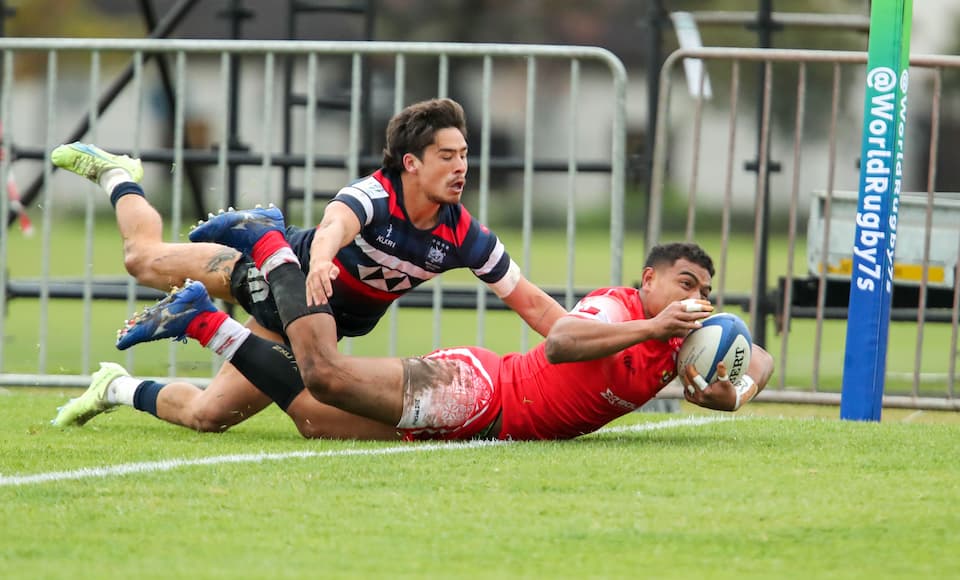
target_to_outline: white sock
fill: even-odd
[[[111,381],[107,390],[107,400],[110,404],[133,406],[134,394],[137,388],[143,381],[143,380],[128,376],[119,376]]]
[[[285,263],[294,263],[300,266],[299,260],[290,247],[283,247],[272,254],[267,258],[259,268],[267,280],[270,272],[277,267]]]
[[[205,347],[213,351],[227,360],[231,359],[244,341],[251,333],[250,329],[244,326],[237,321],[231,318],[227,318],[215,332]]]
[[[116,168],[105,171],[99,178],[99,184],[108,194],[112,194],[115,187],[121,183],[132,182],[133,179],[129,172],[122,168]]]

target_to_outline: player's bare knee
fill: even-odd
[[[328,365],[314,365],[309,361],[299,361],[300,372],[307,390],[318,400],[322,402],[330,402],[329,400],[336,391],[335,385],[332,384],[328,370]]]
[[[305,386],[314,398],[322,402],[336,406],[341,399],[343,394],[349,387],[349,382],[343,370],[337,363],[337,358],[330,358],[315,354],[303,360],[297,359]]]
[[[141,245],[130,245],[124,248],[124,266],[128,273],[136,279],[139,284],[150,287],[161,289],[182,285],[183,280],[180,276],[173,280],[169,274],[162,274],[154,264],[159,258]]]
[[[148,254],[139,250],[139,246],[132,244],[126,244],[124,248],[124,264],[125,268],[130,275],[137,279],[138,282],[142,282],[141,278],[145,276],[149,271],[148,263],[151,258]]]
[[[322,438],[326,436],[327,434],[321,426],[312,424],[308,421],[296,421],[296,425],[299,432],[303,438],[309,439]]]
[[[193,411],[191,419],[191,426],[195,431],[206,433],[219,433],[225,431],[238,422],[237,417],[229,416],[224,416],[224,413],[219,410],[200,408]],[[242,411],[236,410],[236,416],[242,415]]]

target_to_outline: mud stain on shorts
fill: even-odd
[[[404,379],[403,412],[398,427],[408,429],[422,429],[442,431],[452,431],[462,427],[474,419],[488,406],[492,396],[492,386],[484,375],[475,371],[467,361],[455,359],[420,358],[405,358],[402,363]]]

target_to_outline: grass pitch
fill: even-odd
[[[224,434],[200,434],[166,424],[127,408],[94,419],[86,427],[58,430],[46,423],[70,393],[18,388],[0,394],[0,419],[4,451],[0,460],[0,575],[6,578],[441,577],[838,577],[952,577],[960,573],[960,521],[956,503],[957,414],[887,413],[881,423],[851,423],[815,417],[781,417],[784,408],[755,404],[734,415],[685,411],[674,415],[633,413],[603,432],[572,441],[498,444],[414,444],[302,440],[275,407]]]
[[[125,408],[95,419],[83,429],[56,430],[48,425],[57,407],[80,390],[16,388],[0,392],[0,578],[529,577],[789,578],[960,577],[960,517],[956,509],[958,414],[886,410],[881,424],[840,422],[835,408],[750,405],[735,415],[718,415],[687,406],[680,415],[630,414],[602,433],[572,441],[495,445],[370,443],[302,440],[288,419],[274,407],[224,434],[197,434]],[[38,340],[36,302],[20,298],[9,304],[3,366],[5,372],[35,372]],[[76,301],[52,301],[48,372],[78,373],[82,363],[77,331],[84,322]],[[96,304],[87,362],[124,359],[112,348],[115,329],[129,313],[124,303]],[[577,284],[591,287],[608,284],[606,242],[585,235],[578,240]],[[562,283],[563,240],[539,233],[530,278],[542,284]],[[812,324],[796,322],[792,330],[788,384],[810,385]],[[401,312],[402,339],[399,354],[418,354],[432,349],[429,311]],[[52,270],[57,275],[79,275],[85,262],[75,229],[58,228]],[[115,228],[109,224],[97,230],[93,260],[97,276],[122,271]],[[949,325],[930,325],[924,346],[923,371],[942,375],[948,364]],[[491,313],[487,345],[501,352],[517,349],[518,320],[511,313]],[[474,312],[444,312],[443,344],[475,343]],[[12,277],[37,276],[39,244],[11,239]],[[141,375],[166,373],[168,343],[139,346],[134,371]],[[889,369],[913,369],[914,339],[892,330]],[[209,377],[210,355],[191,345],[183,348],[177,371]],[[388,328],[383,323],[374,334],[352,345],[355,354],[385,354]],[[842,352],[843,328],[834,320],[825,324],[823,353]],[[643,261],[631,242],[625,256],[625,283],[632,283]],[[839,381],[839,362],[826,357],[822,378],[828,387]],[[732,263],[749,263],[753,252],[747,247],[731,251]],[[743,290],[746,279],[732,279],[728,289]],[[450,283],[470,280],[459,271]]]

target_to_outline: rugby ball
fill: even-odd
[[[677,360],[677,372],[680,377],[685,377],[684,370],[687,365],[693,365],[709,386],[716,380],[718,363],[724,362],[730,381],[735,383],[746,371],[750,361],[752,340],[749,330],[744,322],[734,314],[726,313],[717,313],[703,320],[701,327],[689,333],[682,343]]]

